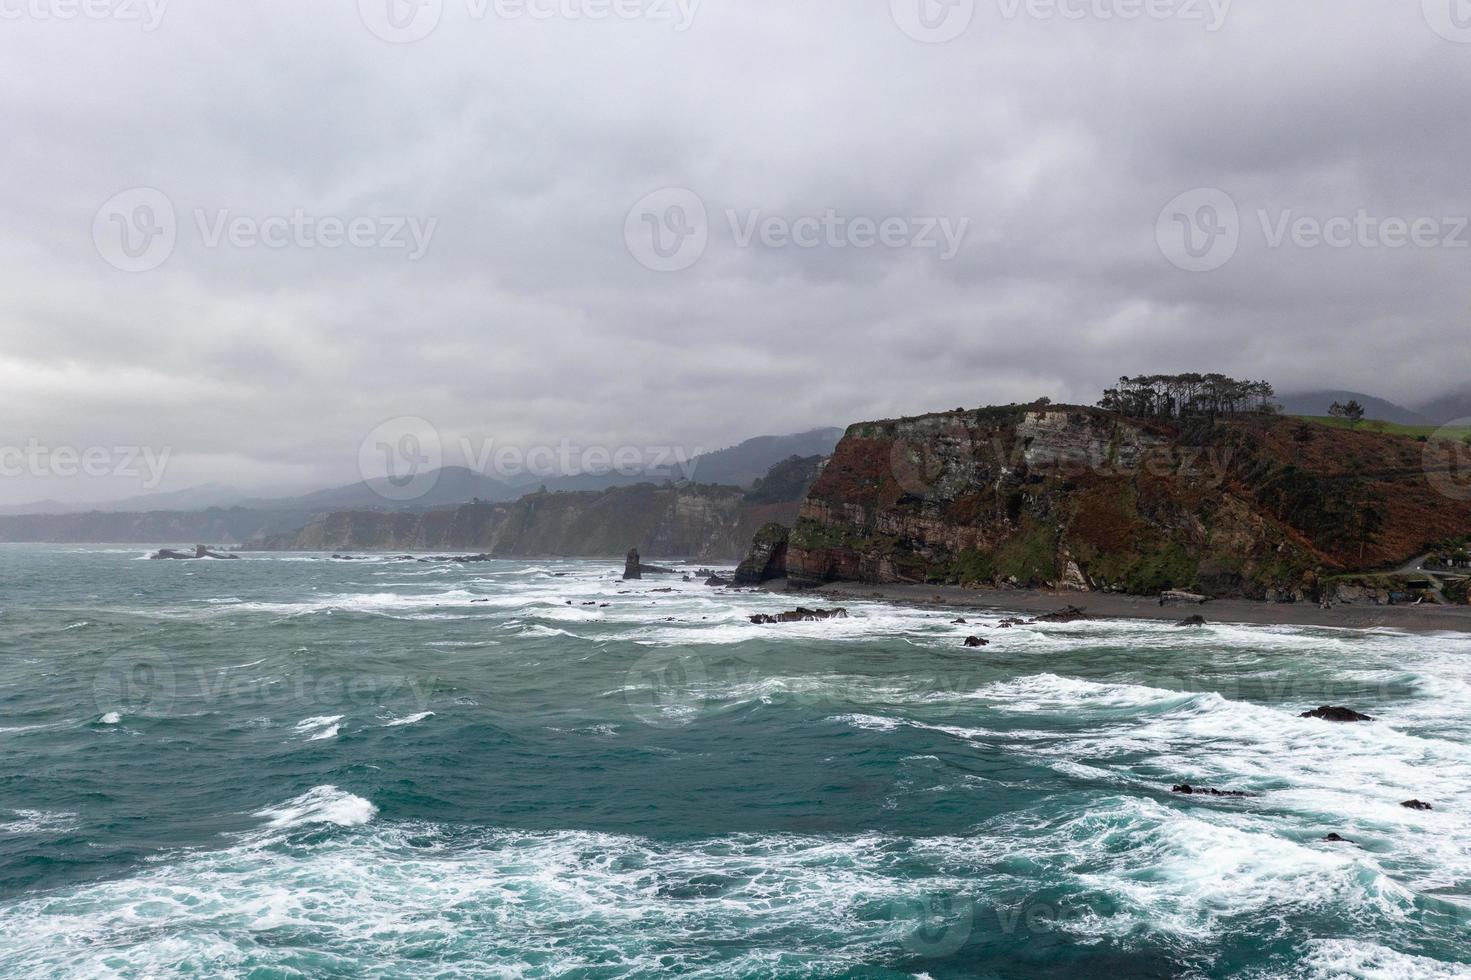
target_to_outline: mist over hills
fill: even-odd
[[[792,457],[828,456],[843,434],[840,428],[824,428],[783,436],[759,436],[730,447],[684,460],[670,459],[653,468],[632,473],[606,472],[549,477],[521,474],[513,478],[490,476],[459,465],[440,468],[427,491],[409,501],[397,501],[384,479],[358,482],[295,496],[271,497],[247,496],[229,485],[208,484],[183,490],[133,497],[106,504],[74,505],[45,501],[0,509],[0,540],[44,542],[237,541],[300,527],[317,514],[360,511],[415,513],[453,509],[470,502],[507,503],[543,489],[551,493],[597,491],[648,483],[688,482],[748,488],[776,464]]]
[[[1411,407],[1359,391],[1336,389],[1328,389],[1280,395],[1279,400],[1285,414],[1296,415],[1325,416],[1334,402],[1346,403],[1350,400],[1357,400],[1365,409],[1368,418],[1406,425],[1425,425],[1438,426],[1471,417],[1471,390],[1448,393],[1422,403],[1417,402]]]

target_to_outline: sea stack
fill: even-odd
[[[626,560],[625,569],[623,576],[623,580],[637,580],[642,578],[641,567],[641,562],[639,553],[636,548],[629,550]]]

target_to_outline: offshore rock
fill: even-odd
[[[847,610],[842,608],[828,609],[808,609],[800,607],[794,611],[777,614],[757,614],[750,617],[752,624],[763,625],[848,618]]]
[[[639,552],[635,549],[631,549],[626,556],[625,569],[622,578],[625,580],[638,580],[642,578],[642,569]]]
[[[1068,623],[1079,621],[1088,620],[1092,618],[1080,607],[1070,605],[1059,611],[1037,617],[1033,622],[1044,623]]]
[[[1328,721],[1344,723],[1373,721],[1372,717],[1349,708],[1329,706],[1325,705],[1313,710],[1301,713],[1299,717],[1304,718],[1315,718]]]
[[[1201,795],[1214,797],[1235,798],[1247,798],[1255,795],[1250,793],[1241,791],[1224,791],[1211,788],[1199,788],[1193,787],[1189,784],[1175,785],[1172,789],[1173,793],[1184,795]]]
[[[771,580],[785,578],[787,573],[786,565],[790,531],[786,526],[778,523],[768,523],[757,532],[747,555],[735,571],[734,584],[743,586],[758,585]]]

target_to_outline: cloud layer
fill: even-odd
[[[0,444],[171,449],[166,489],[214,479],[253,487],[355,480],[363,437],[400,415],[429,419],[451,450],[460,438],[515,444],[723,446],[756,434],[1039,396],[1088,402],[1121,373],[1210,369],[1275,380],[1279,388],[1351,387],[1414,403],[1467,383],[1471,273],[1469,180],[1471,29],[1460,32],[1453,0],[1233,4],[1203,0],[556,0],[338,0],[220,5],[107,0],[0,0],[3,223],[0,227]],[[99,499],[131,492],[125,479],[67,479],[27,472],[0,482],[0,504],[44,497]],[[1199,188],[1220,190],[1236,213],[1202,212]],[[1353,220],[1351,244],[1321,241]],[[949,259],[944,227],[965,232]]]

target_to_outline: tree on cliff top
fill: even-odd
[[[1235,417],[1250,414],[1268,414],[1277,411],[1274,387],[1268,381],[1243,381],[1216,374],[1187,373],[1176,375],[1143,375],[1133,378],[1121,377],[1117,386],[1107,389],[1098,405],[1104,409],[1135,418],[1166,419]]]

